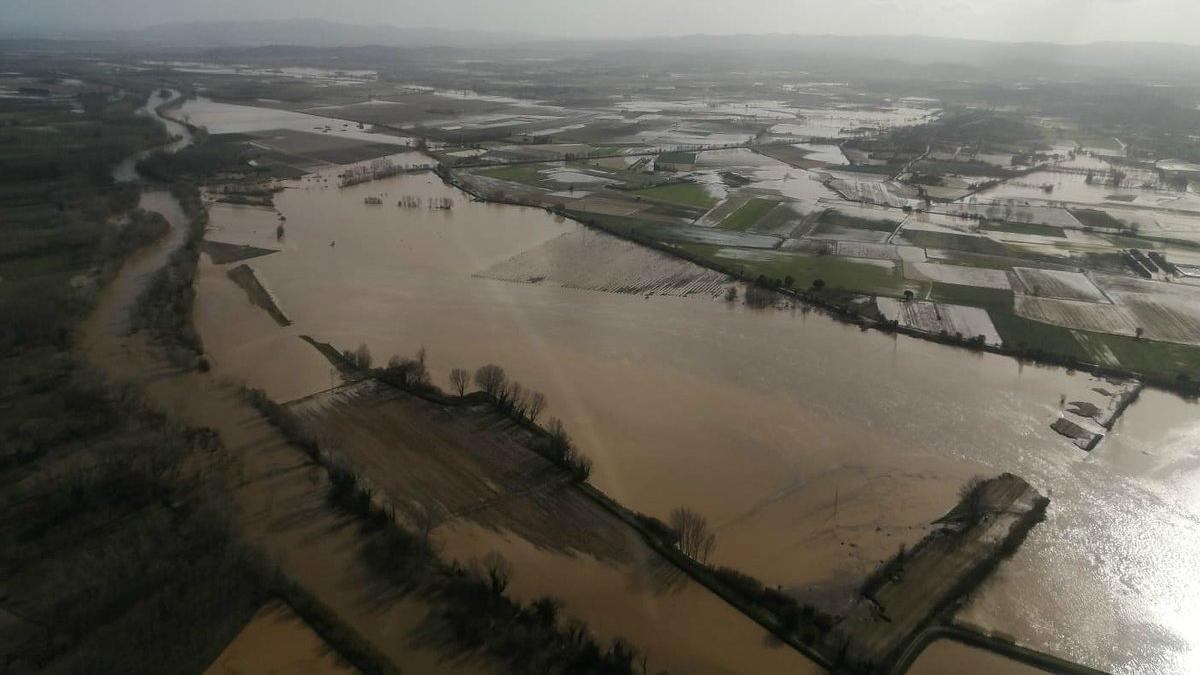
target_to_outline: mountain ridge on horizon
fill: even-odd
[[[653,37],[606,38],[566,38],[553,35],[449,28],[398,26],[387,22],[373,25],[346,23],[314,18],[167,22],[139,30],[29,31],[0,30],[10,36],[121,41],[131,46],[192,50],[272,47],[343,48],[363,47],[487,49],[588,50],[599,52],[619,50],[678,52],[701,50],[718,55],[723,51],[787,54],[830,60],[847,59],[890,61],[912,65],[951,64],[972,67],[996,68],[1016,64],[1039,64],[1097,70],[1108,69],[1150,77],[1159,74],[1176,76],[1200,72],[1200,45],[1150,42],[1099,41],[1075,44],[1033,41],[1005,42],[967,38],[921,35],[858,35],[783,33],[694,34]]]

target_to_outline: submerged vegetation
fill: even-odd
[[[133,116],[134,97],[83,96],[83,117],[64,119],[53,105],[36,108],[41,124],[64,124],[57,132],[22,135],[22,156],[17,160],[14,144],[0,144],[0,154],[13,178],[1,209],[8,246],[3,261],[4,341],[0,361],[0,537],[0,611],[19,618],[5,657],[5,667],[46,672],[197,672],[203,669],[253,612],[267,591],[266,577],[252,554],[232,537],[228,518],[228,460],[212,430],[183,427],[147,406],[136,387],[111,383],[68,351],[76,324],[93,303],[97,289],[114,275],[127,254],[163,236],[168,226],[160,215],[136,210],[137,186],[112,186],[108,166],[122,156],[164,140],[158,125]],[[25,116],[35,112],[20,101],[4,100],[7,133],[19,133]],[[21,179],[35,182],[18,197]]]
[[[1104,86],[1038,77],[1017,87],[960,75],[886,80],[897,64],[823,65],[833,73],[821,83],[775,53],[730,69],[727,54],[578,57],[548,56],[554,78],[530,77],[540,62],[503,55],[464,66],[438,53],[274,48],[207,53],[229,68],[143,61],[131,54],[63,60],[61,71],[106,81],[71,96],[0,97],[0,281],[0,485],[0,613],[15,615],[30,638],[21,643],[16,664],[55,672],[201,670],[264,600],[281,597],[359,671],[392,672],[391,664],[322,602],[266,564],[230,527],[236,463],[213,430],[186,427],[146,405],[135,388],[107,383],[70,353],[77,324],[127,256],[170,231],[161,215],[137,210],[141,186],[114,183],[111,164],[139,153],[139,178],[171,188],[187,219],[181,245],[148,281],[131,322],[178,366],[206,371],[212,366],[193,322],[198,268],[281,251],[203,240],[208,218],[201,194],[259,215],[274,207],[281,185],[266,179],[303,176],[315,166],[346,165],[287,186],[350,195],[407,227],[421,204],[450,222],[465,200],[386,194],[398,174],[423,166],[378,158],[414,146],[436,160],[436,176],[481,200],[535,207],[627,240],[616,243],[649,254],[591,279],[525,273],[523,257],[492,279],[630,294],[724,297],[729,316],[812,310],[861,326],[1113,376],[1134,376],[1190,395],[1200,391],[1197,237],[1187,220],[1199,215],[1200,116],[1190,87]],[[425,350],[383,361],[364,343],[345,351],[305,336],[348,381],[406,392],[446,411],[477,410],[532,452],[546,485],[592,500],[644,541],[672,574],[686,576],[825,668],[876,670],[895,653],[842,638],[859,625],[910,636],[905,602],[893,595],[931,549],[969,543],[970,534],[1010,514],[990,503],[993,482],[972,480],[938,530],[916,547],[902,547],[865,579],[833,580],[854,595],[855,617],[810,589],[810,577],[759,578],[717,562],[717,529],[728,543],[729,513],[704,502],[655,517],[630,511],[589,482],[593,466],[541,393],[495,364],[452,368],[447,392],[434,382]],[[311,486],[356,533],[373,592],[418,599],[431,608],[415,637],[444,654],[468,654],[515,673],[649,673],[649,654],[623,639],[597,639],[553,597],[518,601],[511,580],[542,571],[518,568],[497,554],[451,563],[430,540],[436,517],[396,520],[399,501],[340,455],[337,439],[316,436],[262,390],[244,389],[245,400],[316,464]],[[212,134],[189,120],[182,97],[170,105],[194,132],[195,144],[178,152],[148,152],[169,140],[152,118],[135,114],[147,86],[184,89],[198,111],[233,99],[269,109],[271,124],[296,126]],[[1011,527],[972,569],[945,572],[955,588],[922,599],[920,622],[939,622],[1022,538],[1036,517]],[[302,249],[312,223],[272,213],[253,232]],[[291,324],[251,266],[226,270],[283,327]],[[335,56],[340,70],[317,76],[280,66],[281,57],[323,67]],[[588,232],[579,245],[602,268],[612,255]],[[549,266],[572,267],[571,253],[538,248]],[[680,258],[669,271],[646,273],[660,253]],[[879,530],[844,535],[858,554]],[[778,471],[800,487],[810,478],[788,465]],[[45,75],[47,91],[59,91],[61,77]]]
[[[197,187],[192,183],[181,182],[173,185],[171,192],[181,206],[188,220],[185,238],[182,246],[171,254],[167,264],[156,273],[139,299],[132,316],[134,330],[145,329],[158,341],[170,347],[169,353],[177,364],[203,367],[201,340],[192,323],[191,315],[195,297],[194,283],[197,270],[200,246],[207,223],[207,211],[203,204]]]

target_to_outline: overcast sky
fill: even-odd
[[[176,20],[264,19],[314,17],[350,23],[389,23],[402,26],[482,29],[574,37],[650,36],[704,33],[915,34],[1011,41],[1030,40],[1075,43],[1101,40],[1154,41],[1200,44],[1200,0],[432,0],[425,2],[406,0],[127,0],[0,0],[0,27],[57,26],[76,28],[138,27]]]

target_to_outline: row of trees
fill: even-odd
[[[474,375],[474,382],[479,389],[493,398],[500,408],[532,423],[536,423],[547,402],[545,395],[535,390],[528,390],[517,381],[508,378],[503,368],[494,364],[487,364],[477,369]],[[466,371],[462,369],[454,369],[451,374],[451,379],[460,396],[464,394]]]
[[[547,404],[547,398],[539,391],[526,389],[519,382],[509,379],[503,368],[494,364],[487,364],[477,369],[473,378],[475,385],[494,402],[498,409],[520,421],[535,425]],[[591,475],[592,461],[577,449],[567,433],[561,420],[553,418],[541,430],[544,434],[535,441],[536,450],[570,472],[577,481],[585,481]],[[451,374],[451,381],[461,396],[465,393],[467,373],[462,369],[454,369]]]
[[[709,567],[708,562],[715,548],[716,537],[705,517],[692,509],[680,506],[671,512],[667,524],[646,516],[638,517],[653,535],[674,546],[684,555],[708,569],[716,579],[751,603],[768,611],[778,619],[780,629],[786,633],[796,635],[807,644],[813,644],[833,626],[832,617],[819,611],[810,604],[801,605],[795,598],[779,589],[766,588],[758,579],[729,567]]]
[[[472,383],[492,402],[496,409],[521,423],[536,427],[541,433],[535,441],[534,449],[567,470],[578,480],[583,481],[590,476],[592,462],[575,447],[561,421],[556,418],[552,419],[543,427],[536,426],[549,401],[543,392],[527,388],[519,382],[509,377],[502,367],[495,364],[487,364],[478,368],[473,375],[464,368],[453,368],[450,373],[451,392],[461,398],[467,395],[468,389]],[[427,352],[423,346],[412,359],[393,355],[380,374],[387,381],[407,390],[442,395],[442,390],[432,383],[427,364]],[[354,350],[344,350],[341,355],[347,366],[363,371],[371,371],[374,365],[374,358],[368,346],[364,343]]]

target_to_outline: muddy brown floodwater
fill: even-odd
[[[920,655],[908,670],[908,675],[966,675],[970,674],[989,675],[1039,675],[1044,671],[987,651],[970,646],[951,640],[938,640],[929,645]]]
[[[445,386],[448,370],[496,362],[524,384],[548,394],[550,415],[561,417],[580,446],[597,462],[591,481],[630,508],[665,517],[676,505],[696,509],[717,526],[715,560],[836,610],[865,574],[902,544],[913,544],[956,499],[957,488],[974,474],[1016,473],[1052,498],[1049,516],[964,611],[970,622],[1014,636],[1020,643],[1103,669],[1125,673],[1181,672],[1200,667],[1200,581],[1193,572],[1200,553],[1198,409],[1174,397],[1149,391],[1090,456],[1051,430],[1062,396],[1071,401],[1101,383],[1085,375],[858,329],[800,311],[756,311],[706,295],[675,297],[628,295],[482,278],[473,275],[563,235],[598,242],[607,236],[535,209],[477,203],[429,175],[405,175],[338,191],[332,169],[287,184],[274,203],[286,219],[286,237],[275,243],[276,212],[252,207],[213,205],[211,240],[284,249],[249,262],[294,324],[281,328],[225,276],[225,268],[203,260],[195,320],[219,374],[246,380],[284,401],[330,387],[334,379],[327,361],[297,337],[303,333],[348,349],[366,342],[379,361],[426,346],[434,378]],[[453,199],[450,211],[397,207],[405,196]],[[580,592],[567,612],[600,616],[604,600]],[[606,261],[581,255],[572,265],[603,266]],[[364,204],[367,196],[381,197],[382,206]]]
[[[351,675],[358,671],[340,658],[290,607],[273,599],[257,612],[251,620],[208,668],[204,675],[269,675],[275,673],[305,673],[309,675]]]

